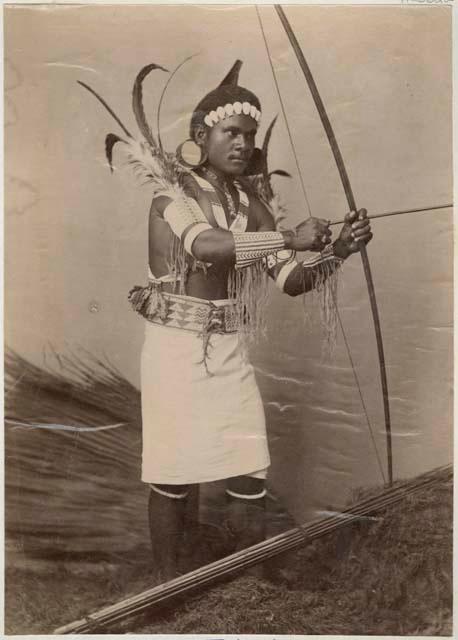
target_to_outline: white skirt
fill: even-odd
[[[143,438],[142,461],[142,480],[147,483],[178,484],[197,483],[218,480],[240,475],[247,475],[266,468],[270,462],[266,434],[264,410],[252,367],[243,356],[236,333],[211,336],[208,367],[213,375],[208,375],[202,362],[202,338],[195,332],[159,325],[147,322],[141,361],[141,383]]]

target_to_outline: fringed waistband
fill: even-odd
[[[238,317],[234,305],[230,300],[212,301],[162,291],[161,283],[156,281],[150,281],[146,287],[135,286],[129,293],[128,298],[134,310],[150,322],[161,325],[196,332],[203,335],[215,333],[232,333],[237,332],[239,324]]]

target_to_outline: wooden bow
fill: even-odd
[[[326,133],[338,170],[345,193],[349,210],[354,211],[358,210],[343,159],[333,129],[314,79],[300,46],[281,6],[275,4],[275,8],[292,46],[309,88],[320,118]],[[388,483],[392,484],[393,478],[391,423],[388,388],[383,341],[374,285],[366,248],[363,242],[359,242],[359,248],[368,288],[376,338],[380,369],[380,375],[382,388],[386,435],[387,453]]]

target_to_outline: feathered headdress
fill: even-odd
[[[132,107],[141,137],[135,138],[108,104],[95,90],[84,82],[77,82],[95,96],[117,123],[125,134],[124,138],[111,132],[105,138],[105,152],[111,171],[113,171],[113,151],[116,144],[121,143],[125,145],[129,161],[137,174],[153,187],[153,192],[175,192],[176,196],[183,195],[182,188],[183,179],[189,172],[179,163],[175,154],[166,152],[163,148],[160,127],[161,106],[167,89],[173,77],[192,56],[181,62],[171,74],[163,90],[158,104],[157,117],[157,133],[155,137],[145,115],[143,104],[143,81],[154,70],[160,70],[168,73],[167,69],[155,63],[148,64],[141,69],[135,80],[132,93]],[[217,88],[206,95],[199,103],[192,114],[190,127],[191,138],[196,126],[211,124],[239,112],[253,116],[257,122],[260,117],[261,105],[256,95],[238,84],[239,74],[243,61],[237,60]],[[274,197],[269,178],[273,175],[290,176],[285,172],[280,170],[269,172],[267,164],[268,145],[276,118],[274,118],[267,130],[262,147],[255,149],[245,175],[252,177],[250,181],[260,196],[269,204]]]
[[[138,140],[134,137],[107,103],[97,92],[84,82],[78,81],[82,86],[95,96],[115,120],[125,134],[124,138],[111,132],[105,138],[105,152],[111,171],[113,171],[112,159],[114,146],[118,143],[125,144],[129,162],[137,173],[148,183],[152,183],[154,190],[158,192],[176,190],[178,195],[182,195],[181,184],[184,170],[178,163],[174,154],[167,153],[163,149],[159,127],[155,138],[146,117],[143,105],[143,82],[149,73],[156,69],[168,72],[163,66],[152,63],[142,68],[135,80],[132,92],[132,108],[141,136]],[[167,84],[162,94],[158,110],[158,124],[160,115],[160,107]],[[171,77],[177,72],[178,66]]]

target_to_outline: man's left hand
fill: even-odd
[[[340,257],[345,258],[354,253],[359,252],[359,243],[363,242],[366,246],[373,236],[371,229],[370,223],[367,217],[367,209],[361,209],[357,212],[351,212],[346,215],[344,224],[338,238],[334,244],[334,253]]]

